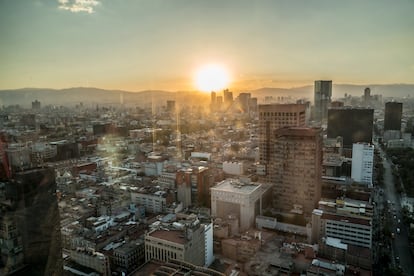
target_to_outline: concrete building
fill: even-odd
[[[401,124],[402,114],[403,104],[398,102],[388,102],[385,104],[384,123],[384,131],[391,130],[395,130],[400,131],[401,129]]]
[[[374,163],[374,145],[363,143],[357,143],[353,144],[352,155],[352,164],[351,177],[354,181],[362,183],[367,185],[371,187],[372,186],[372,182]]]
[[[306,123],[306,104],[266,104],[264,105],[259,105],[259,160],[261,164],[265,166],[265,175],[266,173],[266,167],[270,161],[270,157],[273,153],[274,133],[277,129],[284,127],[304,127]],[[268,180],[267,178],[262,180]]]
[[[351,149],[353,144],[361,142],[372,143],[373,132],[373,128],[374,110],[367,108],[357,108],[345,107],[341,108],[332,108],[328,110],[327,138],[336,138],[339,136],[343,137],[343,147],[346,148]]]
[[[141,265],[145,262],[145,250],[144,241],[141,239],[134,241],[128,241],[121,246],[114,249],[113,254],[113,263],[118,266],[121,267],[124,272],[131,272],[135,268]]]
[[[76,250],[71,250],[70,255],[71,260],[79,264],[92,269],[100,273],[104,276],[108,276],[112,274],[111,273],[109,258],[100,252],[96,252],[91,249],[79,248]]]
[[[328,108],[331,102],[332,92],[332,81],[330,80],[318,80],[314,82],[314,119],[317,121],[321,122],[327,118],[328,112]]]
[[[158,213],[162,213],[166,211],[166,207],[170,205],[173,201],[173,199],[170,195],[170,194],[164,191],[157,191],[153,193],[150,193],[131,192],[131,201],[134,203],[145,207],[145,211],[151,213],[155,214]]]
[[[322,159],[322,130],[319,128],[303,128],[293,127],[291,128],[282,128],[275,131],[273,145],[273,151],[270,156],[270,160],[268,172],[273,191],[272,204],[275,209],[285,212],[290,212],[303,213],[310,215],[320,199],[321,193]]]
[[[0,265],[0,275],[10,275],[25,267],[24,260],[22,238],[20,234],[16,224],[13,216],[1,214],[0,225]]]
[[[152,230],[145,235],[145,260],[149,261],[153,259],[166,262],[172,259],[191,263],[200,266],[204,266],[206,260],[205,251],[205,229],[198,219],[196,219],[188,225],[176,224],[176,229],[161,228]]]
[[[372,217],[373,207],[367,202],[345,199],[343,200],[337,200],[334,202],[329,202],[323,201],[319,202],[319,209],[315,209],[312,214],[312,242],[317,242],[322,240],[322,238],[333,238],[340,239],[342,243],[367,248],[371,248],[372,244]]]
[[[183,202],[184,209],[185,208],[191,205],[195,205],[209,207],[210,205],[210,188],[214,184],[214,179],[213,175],[211,171],[208,167],[200,166],[193,166],[193,167],[186,169],[181,170],[177,172],[177,197],[178,201]]]
[[[211,188],[211,213],[213,217],[225,218],[230,215],[236,215],[239,219],[240,227],[240,231],[245,231],[255,225],[255,217],[261,213],[262,201],[262,197],[266,190],[262,184],[254,182],[242,182],[236,179],[227,179],[222,181],[215,186]]]

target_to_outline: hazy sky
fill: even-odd
[[[83,86],[139,91],[144,89],[193,90],[193,78],[196,68],[206,63],[216,62],[227,66],[233,78],[232,89],[251,89],[264,86],[285,87],[312,84],[314,79],[331,79],[337,83],[414,83],[414,0],[391,1],[387,0],[349,0],[345,1],[319,0],[290,1],[286,0],[130,0],[0,0],[0,89],[31,87],[61,88]]]

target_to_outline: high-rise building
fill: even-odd
[[[332,81],[330,80],[318,80],[314,82],[314,118],[315,120],[320,122],[324,120],[326,120],[328,113],[328,109],[330,102],[331,104],[332,90]]]
[[[351,149],[353,144],[361,142],[372,143],[374,110],[366,108],[355,108],[345,107],[341,108],[332,108],[328,110],[327,138],[336,138],[339,136],[343,137],[343,147],[346,148]]]
[[[168,112],[172,113],[176,111],[176,102],[173,100],[168,100],[167,103],[167,112]]]
[[[287,127],[276,130],[274,134],[275,138],[272,142],[272,148],[274,149],[270,155],[270,160],[268,168],[269,178],[273,188],[273,207],[278,210],[286,212],[291,212],[303,213],[310,215],[320,199],[321,195],[322,155],[322,129],[318,128],[309,128]]]
[[[216,96],[216,92],[212,91],[214,92],[211,92],[211,96],[210,109],[211,111],[215,111],[216,109],[217,101]]]
[[[41,107],[41,104],[38,100],[34,100],[36,101],[32,102],[32,109],[37,109],[38,111]]]
[[[369,87],[368,87],[364,89],[364,100],[365,104],[368,104],[370,102],[371,98],[371,91]]]
[[[238,97],[240,107],[243,113],[249,113],[250,109],[250,105],[251,95],[250,93],[240,93]]]
[[[6,183],[6,190],[5,197],[10,203],[6,216],[1,215],[0,220],[8,216],[13,217],[15,226],[21,239],[21,248],[23,255],[23,262],[25,265],[21,275],[62,275],[63,266],[60,229],[60,217],[57,203],[55,173],[54,169],[50,168],[42,168],[16,172],[10,182]]]
[[[266,166],[270,160],[270,156],[273,152],[273,147],[274,133],[277,129],[288,126],[289,127],[304,127],[306,123],[306,104],[266,104],[264,105],[259,105],[259,151],[260,163]]]
[[[223,91],[223,95],[225,108],[227,108],[231,106],[233,102],[233,92],[232,92],[227,89],[226,89]]]
[[[372,186],[372,179],[374,163],[373,161],[374,157],[374,146],[370,144],[362,143],[353,144],[352,153],[352,165],[351,176],[354,181]]]
[[[402,112],[403,104],[398,102],[387,102],[385,105],[384,127],[384,131],[391,130],[395,130],[400,131],[401,129],[401,124]]]

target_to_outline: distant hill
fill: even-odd
[[[155,105],[166,105],[166,100],[175,100],[177,104],[188,105],[198,105],[201,103],[209,104],[210,98],[209,93],[193,92],[171,92],[159,90],[149,90],[137,92],[124,91],[120,90],[108,90],[96,88],[91,88],[80,87],[76,88],[61,89],[35,88],[28,88],[12,90],[0,90],[0,106],[4,106],[18,104],[24,107],[30,106],[32,101],[38,99],[43,105],[73,105],[81,103],[86,105],[97,104],[107,105],[105,104],[117,105],[122,102],[127,105],[145,106],[150,104]],[[359,85],[345,84],[333,84],[333,98],[341,98],[345,94],[356,96],[362,96],[365,88],[370,86],[372,95],[381,94],[385,97],[393,97],[398,98],[410,96],[414,97],[414,84]],[[263,98],[267,96],[279,97],[280,96],[289,96],[294,99],[301,98],[305,98],[313,100],[313,86],[304,86],[286,89],[284,88],[262,88],[254,90],[242,91],[251,93],[252,97]],[[234,93],[235,98],[239,93]]]
[[[104,105],[118,105],[122,102],[126,105],[146,106],[151,104],[158,105],[166,105],[166,100],[174,100],[178,103],[183,102],[189,105],[198,104],[209,99],[209,95],[205,93],[189,92],[172,92],[156,90],[150,90],[138,92],[132,92],[117,90],[109,90],[94,88],[90,88],[78,87],[80,88],[56,89],[50,89],[28,88],[13,90],[0,90],[0,106],[4,106],[18,104],[23,107],[27,107],[31,106],[31,102],[37,100],[41,102],[42,106],[49,105],[75,105],[81,103],[85,105],[97,104]]]

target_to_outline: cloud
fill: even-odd
[[[100,4],[100,2],[96,0],[58,0],[59,5],[59,9],[66,10],[72,12],[82,12],[93,13],[96,6]]]

